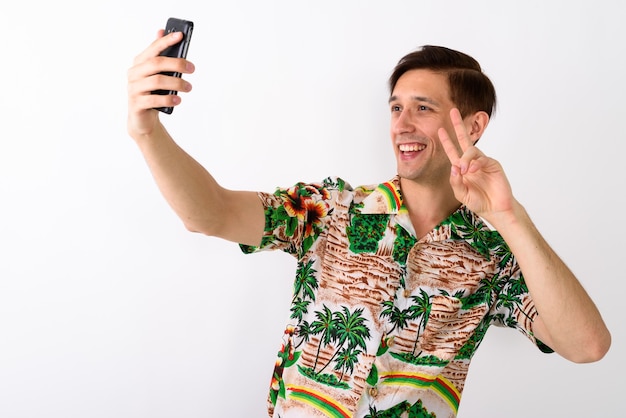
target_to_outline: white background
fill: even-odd
[[[356,1],[116,1],[1,1],[2,55],[0,73],[0,418],[42,417],[263,417],[268,383],[288,311],[295,260],[279,252],[244,256],[236,245],[187,232],[160,195],[135,144],[126,134],[126,71],[170,15],[193,20],[196,26],[189,54],[198,71],[188,78],[195,88],[171,116],[162,116],[172,135],[226,187],[273,191],[275,187],[338,175],[355,185],[387,180],[396,173],[388,135],[387,78],[399,57],[423,44],[440,44],[466,52],[478,59],[498,89],[499,109],[479,146],[504,164],[515,192],[549,242],[569,264],[598,305],[614,336],[611,351],[599,364],[575,365],[555,355],[543,355],[515,331],[492,328],[474,359],[458,417],[621,417],[624,367],[624,251],[625,221],[624,129],[626,56],[623,6],[617,1]]]

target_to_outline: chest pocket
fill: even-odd
[[[430,312],[418,345],[422,355],[431,355],[443,360],[449,361],[455,358],[461,349],[474,335],[481,324],[487,312],[487,307],[484,303],[467,309],[463,308],[463,303],[461,299],[455,297],[443,295],[432,295]]]

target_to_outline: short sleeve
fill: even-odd
[[[265,226],[261,243],[258,247],[239,244],[244,253],[252,253],[264,250],[281,250],[300,258],[310,249],[318,237],[323,233],[325,226],[332,211],[332,190],[331,185],[336,184],[327,180],[321,183],[299,183],[289,188],[279,188],[272,194],[262,192],[258,194],[264,208],[265,216]]]
[[[511,257],[507,266],[501,276],[502,280],[500,284],[500,289],[490,313],[493,319],[493,324],[499,326],[504,326],[516,329],[523,334],[543,352],[552,354],[553,350],[535,337],[532,328],[533,322],[538,315],[532,298],[526,285],[522,272],[514,257]]]

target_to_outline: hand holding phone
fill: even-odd
[[[169,18],[166,25],[164,35],[167,35],[173,32],[182,32],[183,36],[182,39],[179,43],[169,46],[158,55],[177,58],[186,58],[194,25],[192,21],[175,18]],[[171,94],[177,95],[178,91],[168,90],[157,90],[152,92],[154,94],[166,95]],[[156,109],[167,114],[171,114],[173,111],[173,107],[162,107]],[[177,77],[181,77],[181,73],[177,72],[164,72],[161,74]]]

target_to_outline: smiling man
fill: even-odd
[[[159,74],[165,71],[193,73],[194,65],[183,59],[160,57],[159,52],[180,40],[177,33],[160,35],[138,58],[129,72],[129,104],[128,131],[144,155],[162,193],[189,230],[238,242],[245,253],[280,249],[297,259],[291,310],[270,381],[267,412],[273,417],[455,417],[472,357],[491,324],[517,329],[543,352],[555,352],[574,362],[599,361],[610,347],[610,335],[596,307],[573,274],[543,239],[521,204],[514,197],[501,165],[474,147],[487,126],[496,102],[495,90],[477,62],[466,54],[443,47],[426,46],[401,58],[390,79],[391,140],[397,162],[397,175],[377,185],[352,187],[341,178],[330,177],[318,183],[301,183],[269,193],[226,190],[171,139],[154,108],[179,105],[180,97],[152,95],[153,90],[191,91],[187,81]]]

